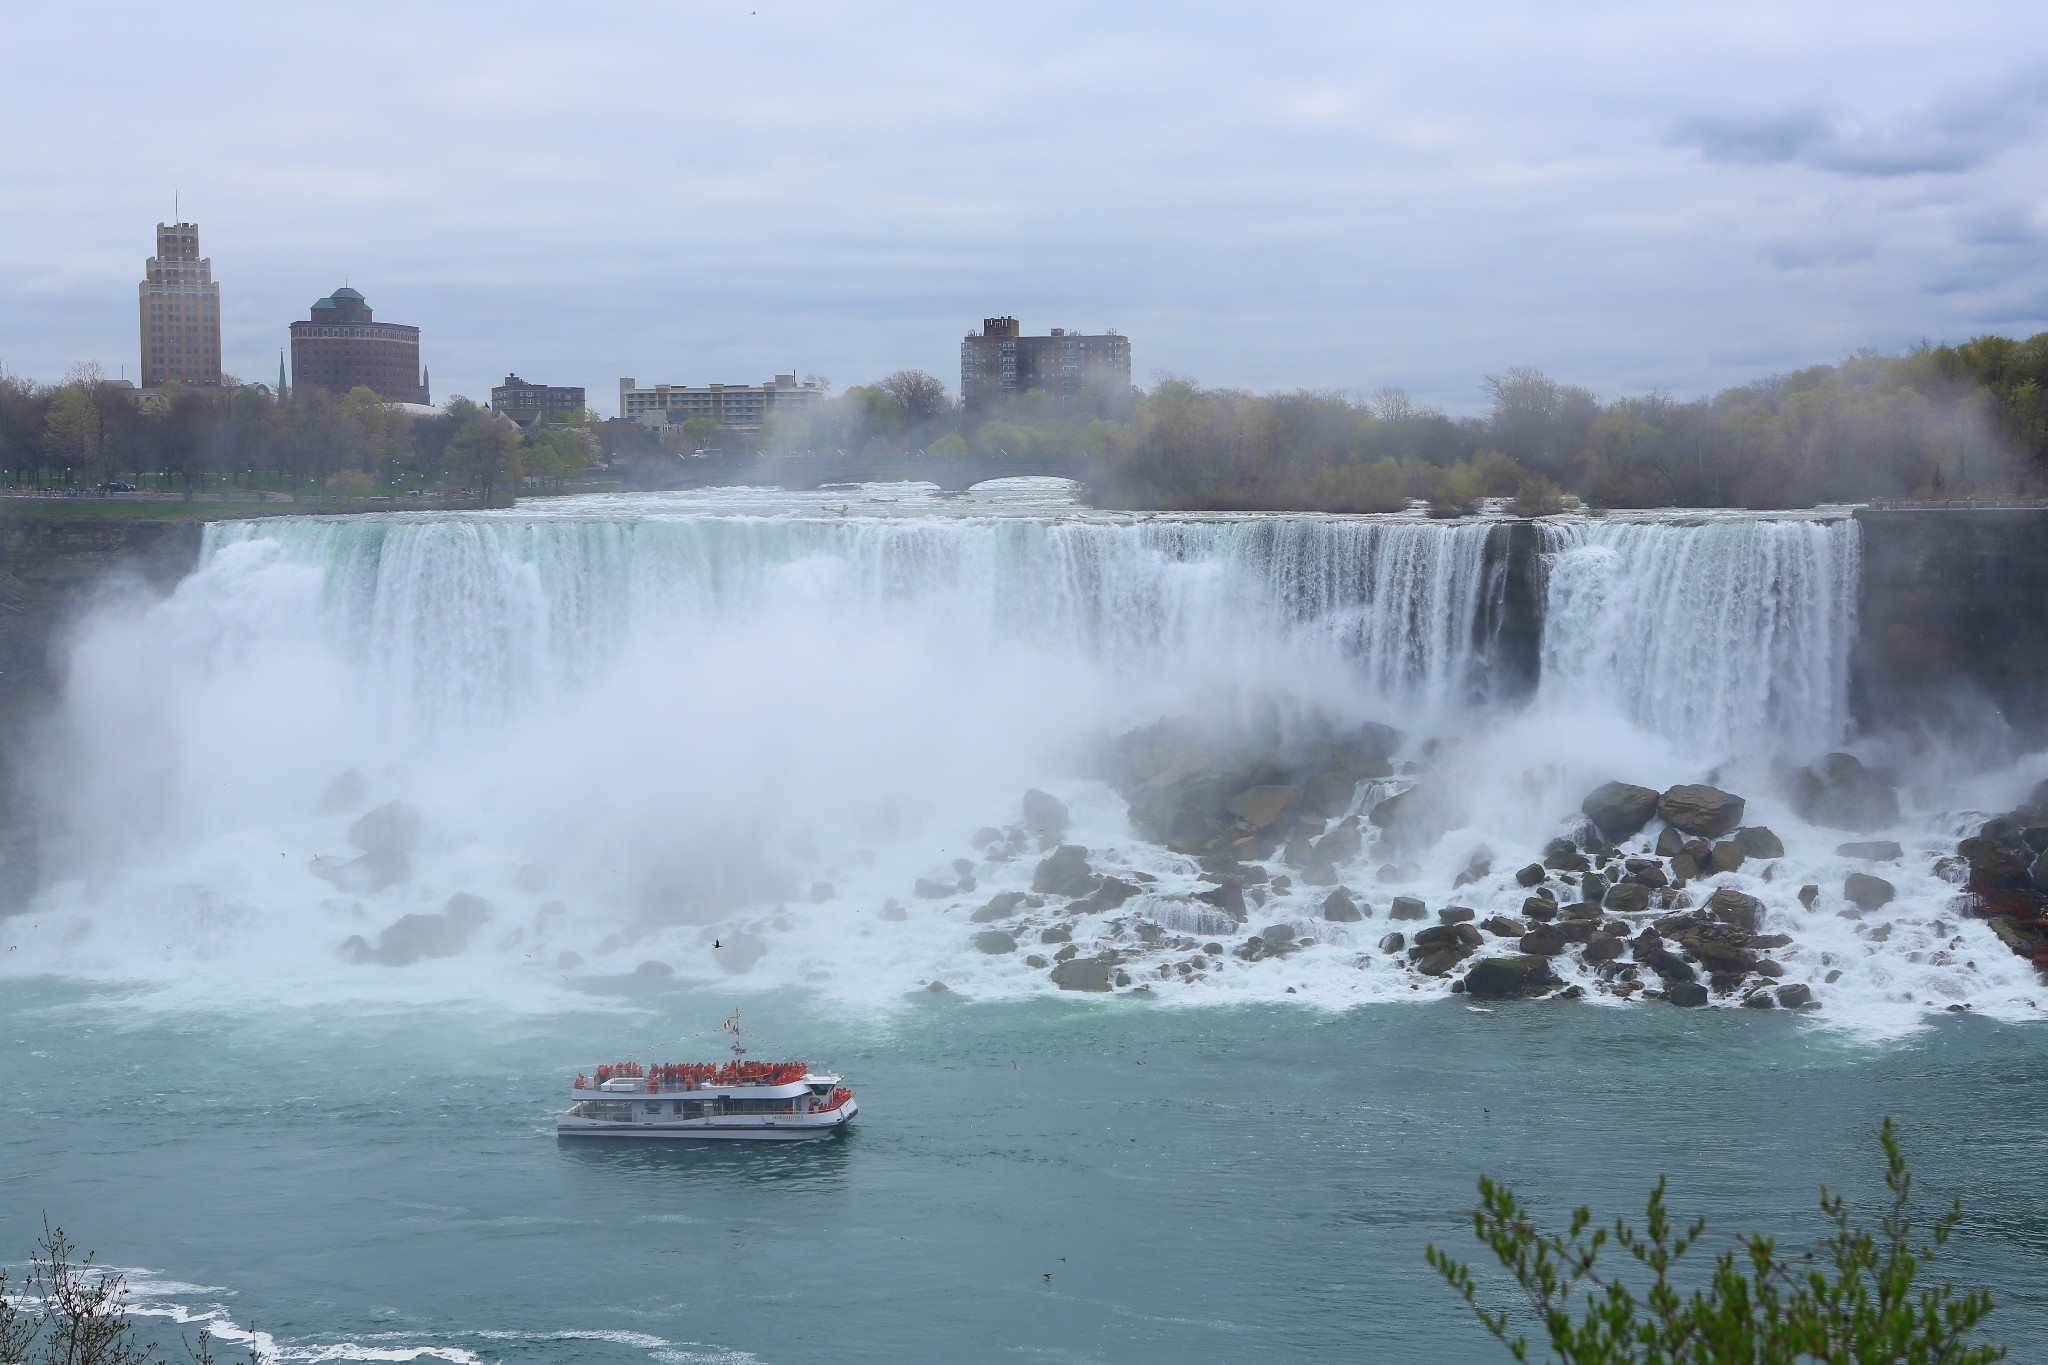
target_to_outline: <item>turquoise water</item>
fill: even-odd
[[[68,984],[13,982],[0,1009],[0,1246],[24,1256],[42,1212],[135,1276],[142,1308],[258,1327],[292,1360],[801,1361],[826,1348],[845,1361],[1481,1360],[1498,1358],[1422,1262],[1424,1243],[1471,1244],[1458,1218],[1481,1171],[1507,1178],[1554,1215],[1578,1199],[1620,1213],[1669,1171],[1675,1204],[1728,1228],[1810,1233],[1818,1181],[1868,1196],[1877,1181],[1876,1123],[1894,1114],[1927,1195],[1966,1201],[1954,1273],[1998,1291],[1997,1331],[2021,1360],[2048,1357],[2048,1207],[2040,1134],[2048,1124],[2048,1030],[1960,1018],[1877,1044],[1785,1016],[1535,1003],[1476,1013],[1451,1000],[1328,1012],[1299,1007],[1163,1008],[1137,1000],[913,1005],[857,1017],[811,1013],[797,999],[751,997],[746,1020],[793,1051],[845,1070],[864,1106],[853,1131],[834,1141],[771,1150],[576,1145],[551,1135],[565,1077],[632,1046],[713,1025],[728,1002],[687,991],[598,998],[589,1011],[521,1017],[468,1009],[198,1011]]]

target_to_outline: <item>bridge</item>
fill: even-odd
[[[1018,457],[998,455],[925,456],[901,453],[879,455],[708,456],[700,458],[666,458],[643,461],[628,474],[629,482],[638,487],[664,489],[724,486],[774,487],[793,491],[810,490],[837,484],[893,482],[928,482],[945,491],[963,492],[989,480],[1017,477],[1055,477],[1086,483],[1092,471],[1084,456]]]

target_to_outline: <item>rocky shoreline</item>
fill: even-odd
[[[1766,925],[1768,906],[1726,874],[1772,883],[1784,875],[1786,846],[1770,827],[1745,821],[1745,799],[1706,782],[1653,788],[1612,781],[1589,793],[1562,833],[1510,874],[1482,850],[1456,879],[1451,902],[1433,908],[1417,895],[1391,894],[1379,909],[1361,885],[1400,886],[1415,876],[1413,858],[1466,820],[1455,795],[1439,783],[1427,755],[1397,763],[1405,739],[1388,726],[1364,726],[1331,740],[1250,749],[1221,745],[1186,722],[1167,721],[1119,737],[1103,776],[1127,803],[1135,832],[1194,863],[1197,889],[1162,893],[1152,874],[1113,866],[1115,853],[1065,842],[1067,807],[1043,791],[1026,793],[1018,822],[975,834],[987,871],[1035,854],[1030,893],[1003,892],[972,911],[972,947],[988,955],[1022,954],[1023,964],[1068,992],[1148,991],[1161,981],[1192,981],[1355,936],[1375,918],[1388,924],[1355,965],[1383,965],[1474,1000],[1603,996],[1691,1007],[1721,1004],[1760,1010],[1818,1010],[1846,964]],[[1963,886],[1954,910],[1986,919],[2002,943],[2037,964],[2048,963],[2048,782],[2017,811],[1988,823],[1936,872]],[[1883,831],[1900,819],[1895,783],[1846,753],[1782,774],[1783,793],[1802,822],[1852,833]],[[1890,839],[1842,842],[1834,855],[1874,868],[1846,873],[1839,887],[1799,886],[1796,900],[1809,912],[1822,900],[1869,945],[1887,941],[1891,924],[1873,919],[1898,893],[1878,871],[1903,855]],[[954,884],[919,883],[918,897],[959,901],[974,888],[975,863],[961,858]],[[1461,888],[1497,905],[1509,884],[1522,897],[1516,913],[1455,903]]]

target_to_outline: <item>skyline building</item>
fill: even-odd
[[[525,381],[515,374],[508,374],[503,384],[492,388],[491,409],[523,427],[546,422],[556,413],[578,413],[586,407],[586,390],[581,386],[552,386]]]
[[[376,321],[362,293],[345,286],[313,303],[307,320],[290,324],[291,384],[294,389],[312,384],[338,397],[361,385],[369,388],[385,401],[430,405],[430,388],[420,366],[419,327]]]
[[[216,386],[222,383],[219,286],[212,278],[210,260],[200,255],[197,223],[179,222],[156,224],[156,254],[147,259],[139,293],[141,347],[140,388],[151,391],[168,383]]]
[[[757,432],[768,415],[779,413],[807,414],[815,410],[825,397],[824,386],[810,379],[800,384],[793,374],[779,374],[762,385],[710,384],[702,387],[660,384],[642,389],[631,376],[619,379],[619,417],[659,426],[676,425],[699,416],[713,420],[728,432]]]
[[[970,410],[1037,391],[1065,401],[1085,389],[1122,393],[1130,386],[1131,362],[1129,340],[1111,328],[1099,334],[1083,334],[1070,329],[1053,328],[1048,336],[1026,338],[1016,317],[985,318],[981,332],[967,334],[961,345],[961,399]]]

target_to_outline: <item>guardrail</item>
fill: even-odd
[[[1929,500],[1919,499],[1873,498],[1867,505],[1870,510],[1881,511],[1955,510],[1960,511],[1993,510],[2034,510],[2048,508],[2048,498],[1990,498]]]

